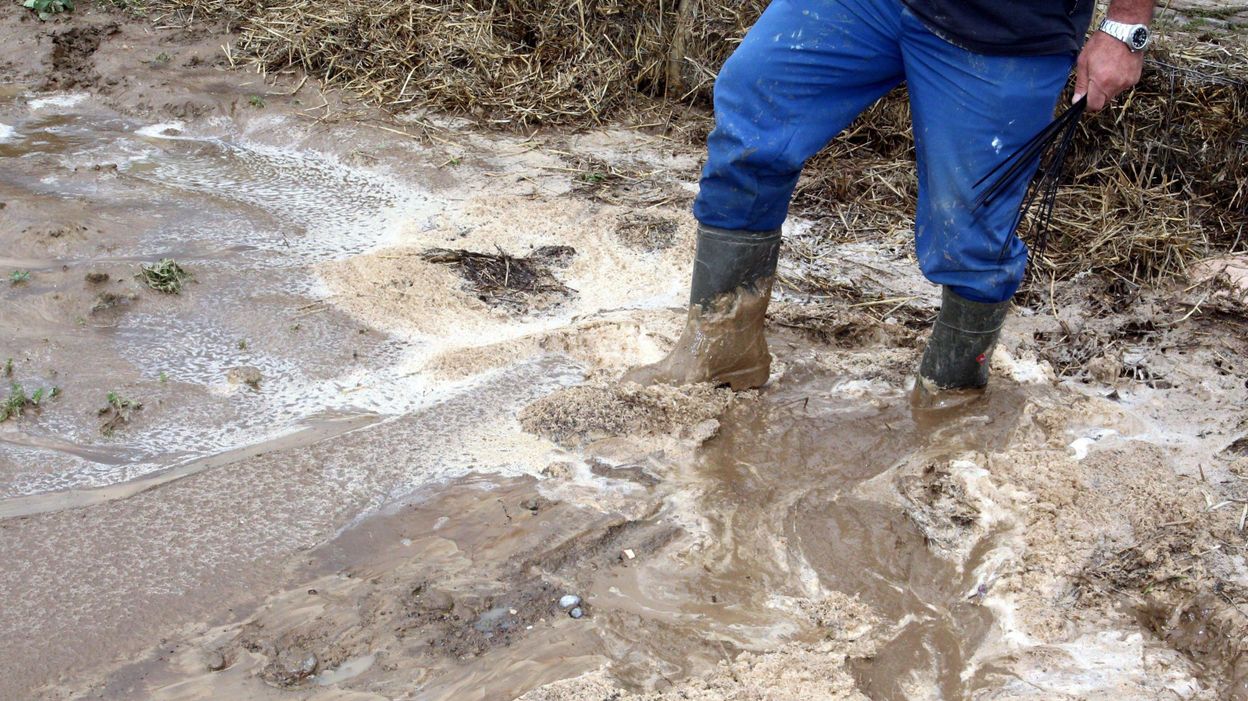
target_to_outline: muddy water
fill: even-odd
[[[361,377],[397,362],[405,348],[316,302],[327,294],[307,269],[310,264],[357,254],[384,244],[400,225],[433,208],[426,197],[379,174],[347,166],[324,154],[249,142],[229,124],[201,125],[193,136],[179,124],[142,124],[102,110],[83,95],[13,96],[1,102],[0,197],[5,203],[3,267],[31,271],[30,282],[6,289],[3,355],[15,359],[16,379],[28,387],[59,386],[63,394],[34,427],[0,433],[0,498],[23,498],[55,491],[105,488],[221,452],[282,437],[320,419],[374,413],[396,414],[419,404],[424,393],[410,381],[381,372],[367,392],[357,391]],[[196,276],[181,296],[164,296],[143,288],[134,276],[140,263],[174,257]],[[107,439],[91,416],[112,390],[146,405],[123,435]],[[252,366],[262,373],[261,391],[250,391],[227,380],[229,367]],[[107,276],[103,283],[83,280],[89,272]]]
[[[820,636],[797,610],[833,591],[857,596],[885,621],[887,645],[852,668],[859,686],[875,698],[914,698],[938,689],[946,699],[968,694],[963,670],[992,619],[967,596],[979,552],[960,567],[932,554],[922,532],[877,479],[896,464],[1000,447],[1024,403],[1025,391],[1008,383],[979,401],[943,414],[914,414],[896,378],[867,384],[787,351],[785,372],[757,398],[737,403],[699,454],[655,449],[633,461],[588,464],[573,485],[493,478],[448,490],[425,488],[421,505],[341,530],[362,515],[438,477],[478,472],[535,474],[551,460],[552,446],[520,431],[514,418],[532,400],[583,379],[585,366],[560,355],[512,358],[487,375],[456,384],[432,382],[405,363],[426,340],[382,333],[337,310],[310,267],[371,253],[438,216],[443,203],[418,188],[338,156],[253,138],[232,123],[148,124],[119,116],[74,96],[37,97],[15,92],[0,100],[4,265],[32,271],[29,282],[4,288],[1,357],[15,357],[15,378],[30,387],[58,385],[63,394],[34,420],[0,426],[0,548],[12,565],[0,571],[0,656],[20,672],[0,682],[0,696],[36,687],[83,659],[88,666],[131,655],[168,633],[171,620],[223,623],[220,639],[189,637],[172,669],[164,652],[103,680],[106,697],[265,697],[284,684],[272,659],[307,645],[324,663],[315,685],[397,696],[420,684],[423,698],[502,698],[606,664],[631,689],[660,691],[738,654]],[[181,296],[146,291],[133,277],[140,263],[174,256],[196,275]],[[109,390],[146,405],[116,436],[101,436],[96,414]],[[570,589],[585,596],[589,617],[577,623],[548,609],[551,596]],[[253,366],[264,376],[257,391],[229,381],[228,370]],[[205,648],[225,650],[229,674],[203,674]],[[412,582],[428,582],[451,597],[453,616],[443,609]],[[270,592],[279,592],[254,620],[238,620]]]
[[[720,435],[705,445],[694,472],[695,511],[703,517],[705,547],[698,555],[703,567],[643,574],[626,587],[612,581],[611,586],[650,598],[658,595],[685,618],[698,620],[701,639],[712,629],[714,637],[752,650],[764,639],[774,644],[791,632],[776,621],[776,603],[786,597],[817,597],[830,590],[857,596],[895,627],[881,653],[856,668],[860,688],[872,698],[912,699],[938,689],[944,698],[961,698],[968,692],[961,677],[965,664],[992,620],[987,610],[967,602],[967,592],[975,588],[968,574],[979,562],[974,553],[963,571],[933,553],[921,532],[897,504],[860,495],[860,486],[900,463],[917,459],[936,461],[966,451],[981,451],[1004,446],[1026,399],[1020,387],[1005,387],[951,413],[915,415],[903,391],[864,396],[848,391],[845,377],[800,366],[793,367],[755,403],[742,403],[724,417]],[[679,649],[651,651],[679,669]]]
[[[951,415],[915,417],[905,391],[881,388],[866,394],[844,375],[797,362],[757,399],[737,403],[722,419],[721,431],[693,458],[659,454],[597,473],[590,481],[470,479],[394,504],[312,551],[257,613],[159,651],[111,675],[104,684],[113,697],[283,699],[293,689],[335,688],[337,692],[436,699],[503,699],[605,666],[627,690],[680,693],[680,679],[706,674],[743,651],[776,649],[790,641],[819,641],[827,632],[812,624],[802,608],[835,592],[859,598],[880,621],[837,620],[840,627],[876,627],[882,643],[875,654],[850,664],[857,688],[872,699],[965,698],[974,693],[965,671],[993,618],[974,599],[973,571],[991,544],[991,537],[960,566],[935,554],[897,500],[882,497],[877,483],[901,463],[998,448],[1007,441],[1027,397],[1022,387],[1006,385]],[[318,660],[316,676],[303,680],[282,676],[280,660],[293,656]],[[568,591],[582,595],[587,617],[573,621],[554,602]],[[205,671],[205,655],[225,660],[226,671]],[[782,687],[779,698],[799,698]]]
[[[487,382],[432,385],[403,365],[424,341],[388,336],[333,307],[311,267],[384,247],[401,227],[419,230],[440,204],[415,185],[374,168],[344,164],[347,149],[304,148],[305,133],[273,118],[251,128],[226,120],[184,125],[147,123],[115,114],[88,97],[6,90],[0,98],[0,271],[0,359],[13,358],[13,379],[28,389],[58,386],[61,395],[30,416],[0,424],[0,593],[0,658],[7,673],[0,682],[0,698],[19,698],[76,665],[90,666],[147,645],[177,623],[219,615],[269,589],[289,554],[323,541],[364,512],[429,481],[484,465],[506,471],[531,445],[523,435],[482,433],[485,425],[504,424],[537,394],[580,379],[578,367],[536,358],[518,362]],[[140,264],[173,256],[195,276],[179,296],[146,290],[135,277]],[[143,404],[128,424],[105,436],[98,413],[110,391]],[[263,376],[256,389],[229,380],[231,367],[255,367]],[[29,270],[29,281],[10,285],[6,279],[12,269]]]

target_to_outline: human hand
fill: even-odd
[[[1142,52],[1132,52],[1125,43],[1101,31],[1096,31],[1089,39],[1079,55],[1076,66],[1076,83],[1072,102],[1078,101],[1083,96],[1087,95],[1087,111],[1092,112],[1100,111],[1120,93],[1134,86],[1141,77],[1144,57]]]

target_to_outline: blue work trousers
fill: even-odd
[[[928,279],[976,302],[997,302],[1011,298],[1024,277],[1028,249],[1013,231],[1028,177],[978,212],[973,209],[976,181],[1051,122],[1057,98],[1073,64],[1074,55],[1004,56],[978,54],[959,47],[936,35],[897,0],[774,0],[720,71],[714,92],[716,126],[708,140],[708,157],[694,209],[696,219],[708,226],[741,231],[774,231],[782,226],[802,166],[867,107],[904,80],[908,86],[917,159],[918,197],[915,221],[916,253],[922,271]]]

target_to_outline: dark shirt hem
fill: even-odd
[[[1048,38],[1033,42],[1012,42],[1008,44],[999,44],[978,42],[952,32],[926,13],[923,8],[910,0],[901,0],[904,5],[932,32],[949,43],[972,52],[988,55],[1007,56],[1032,56],[1076,54],[1081,50],[1083,34],[1076,39],[1069,37]]]

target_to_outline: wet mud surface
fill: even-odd
[[[58,389],[0,428],[0,698],[307,699],[1026,699],[1245,698],[1246,504],[1244,312],[1230,296],[1195,315],[1185,291],[1161,291],[1108,311],[1086,301],[1109,297],[1091,281],[1050,292],[1051,308],[1026,298],[1007,327],[987,394],[950,409],[915,410],[910,378],[938,295],[919,276],[903,244],[836,243],[798,222],[788,231],[768,327],[772,380],[758,391],[621,383],[620,375],[680,344],[693,230],[681,209],[696,177],[697,149],[626,131],[527,136],[473,132],[453,123],[382,121],[291,75],[267,81],[221,66],[220,33],[153,29],[99,9],[43,26],[0,8],[0,240],[0,273],[25,272],[0,282],[0,360],[14,358],[4,382]],[[588,185],[568,174],[569,153],[591,153],[595,169],[645,161],[657,179]],[[152,290],[138,273],[165,258],[192,274],[178,295]]]

